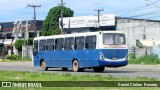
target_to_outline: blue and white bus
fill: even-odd
[[[125,33],[120,31],[101,31],[97,32],[79,33],[73,34],[69,34],[50,36],[43,36],[35,38],[34,39],[34,43],[33,48],[34,46],[33,53],[33,65],[36,66],[41,67],[45,70],[48,70],[48,68],[62,68],[63,71],[67,71],[69,67],[70,68],[73,68],[74,73],[75,72],[84,71],[84,69],[88,68],[92,69],[96,72],[103,72],[106,66],[107,67],[119,67],[124,66],[128,64],[128,50],[125,35]]]

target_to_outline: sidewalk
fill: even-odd
[[[144,71],[150,71],[148,70],[155,71],[160,71],[160,65],[149,65],[135,64],[129,64],[129,65],[122,67],[118,68],[123,70],[123,69],[127,70],[125,69],[129,70],[127,69],[131,70]]]

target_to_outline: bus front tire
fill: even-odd
[[[105,68],[104,66],[100,67],[93,67],[94,72],[103,72]]]
[[[62,71],[67,71],[69,69],[67,68],[62,68]]]
[[[48,67],[46,67],[46,62],[43,60],[41,63],[42,70],[43,68],[46,72],[48,69]]]

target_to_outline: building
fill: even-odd
[[[4,47],[0,47],[0,52],[2,52],[4,51],[1,50],[5,50],[4,52],[7,53],[10,51],[14,53],[18,52],[16,51],[15,47],[13,47],[14,40],[15,41],[17,40],[15,39],[22,38],[22,39],[26,38],[27,35],[27,38],[34,38],[36,35],[36,31],[37,33],[38,37],[39,36],[41,35],[41,31],[43,22],[42,20],[37,20],[36,22],[36,26],[35,28],[34,21],[35,20],[32,20],[28,21],[22,21],[12,22],[8,22],[0,23],[0,44],[3,44],[4,46]],[[2,54],[0,53],[0,57]],[[5,49],[3,48],[5,47]],[[36,30],[35,29],[36,27]]]
[[[7,38],[13,37],[12,36],[12,32],[14,27],[14,23],[16,22],[3,22],[5,23],[0,23],[0,38],[3,38],[5,36]],[[28,29],[29,32],[29,37],[31,38],[35,37],[35,33],[34,20],[32,20],[28,21],[29,28],[28,26],[29,30]],[[36,26],[37,32],[40,36],[41,34],[41,30],[43,22],[42,20],[37,20],[36,22],[37,24]],[[21,25],[22,31],[23,32],[25,28],[26,22],[27,21],[22,21]],[[20,23],[20,21],[19,21],[16,23]],[[23,38],[23,34],[22,37],[20,38]]]
[[[124,31],[126,34],[127,39],[129,47],[133,47],[137,46],[137,41],[141,41],[142,42],[144,46],[150,46],[154,44],[160,44],[160,21],[158,20],[151,20],[139,19],[129,18],[117,17],[113,14],[105,14],[107,15],[102,15],[99,17],[100,19],[98,23],[98,17],[96,16],[89,16],[71,17],[67,17],[63,19],[63,26],[64,28],[63,33],[71,33],[86,32],[101,31],[105,30],[105,31],[109,30],[118,31]]]

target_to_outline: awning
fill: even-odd
[[[10,46],[12,42],[12,39],[5,39],[4,44],[6,46]]]

